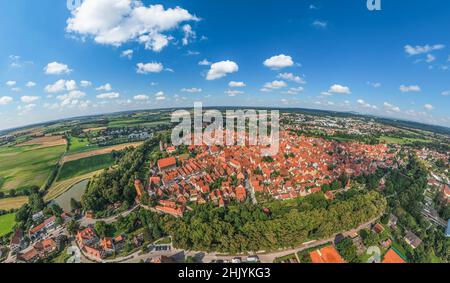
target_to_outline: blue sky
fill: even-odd
[[[344,111],[352,111],[450,126],[450,33],[450,2],[441,0],[419,1],[382,0],[382,11],[371,12],[367,9],[365,0],[296,1],[292,0],[262,1],[199,0],[185,1],[85,0],[79,8],[71,11],[64,1],[45,0],[37,1],[0,1],[0,129],[63,118],[125,110],[193,106],[193,101],[200,101],[209,106],[228,105],[298,107]]]

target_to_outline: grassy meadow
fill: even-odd
[[[0,237],[1,237],[10,233],[12,230],[16,222],[15,221],[15,214],[13,213],[9,214],[1,215],[0,218]]]
[[[114,162],[112,154],[105,154],[101,155],[98,155],[77,160],[66,162],[62,167],[58,177],[57,181],[61,181],[69,179],[86,174],[91,172],[110,167]]]
[[[18,190],[32,186],[37,186],[41,187],[46,181],[55,166],[67,147],[61,144],[60,146],[55,146],[42,148],[38,146],[24,146],[0,147],[0,191],[7,192],[13,189]]]

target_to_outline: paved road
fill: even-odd
[[[98,222],[102,221],[108,224],[110,224],[116,221],[120,216],[124,217],[128,216],[128,215],[139,207],[139,205],[135,205],[134,207],[122,213],[108,218],[98,219],[89,219],[85,217],[79,220],[80,225],[85,227],[90,225],[94,225],[97,221]]]

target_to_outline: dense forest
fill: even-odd
[[[272,202],[270,212],[262,207],[249,204],[223,208],[215,208],[211,205],[198,206],[183,218],[168,221],[165,226],[167,233],[173,236],[175,246],[182,249],[236,253],[246,251],[267,251],[282,248],[296,247],[309,240],[328,238],[338,233],[352,229],[379,216],[386,209],[386,199],[380,194],[373,191],[366,193],[358,194],[346,200],[337,202],[330,202],[325,200],[321,194],[319,202],[316,196],[303,199],[293,206],[288,207],[278,202]]]
[[[128,152],[122,157],[116,166],[103,172],[97,177],[93,178],[89,184],[88,188],[82,198],[82,205],[85,210],[91,210],[95,212],[104,212],[109,206],[118,202],[125,202],[125,205],[129,206],[133,204],[136,196],[134,185],[134,180],[137,178],[144,179],[149,168],[149,164],[145,166],[149,155],[155,146],[158,145],[158,137],[148,141],[133,151]]]

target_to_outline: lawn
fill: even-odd
[[[37,146],[26,146],[0,147],[0,179],[2,179],[0,190],[3,191],[9,191],[12,189],[20,189],[32,186],[43,186],[44,184],[65,150],[66,146],[61,145],[52,147],[40,148]]]
[[[15,221],[15,213],[11,213],[13,214],[8,214],[0,216],[0,237],[1,237],[10,233],[12,230],[16,222]]]
[[[381,136],[379,140],[381,141],[379,142],[384,142],[390,144],[398,144],[400,145],[412,143],[417,141],[418,142],[423,142],[425,143],[430,142],[429,140],[416,138],[402,138],[386,136]]]
[[[72,137],[70,139],[70,147],[68,153],[68,154],[72,154],[81,152],[93,150],[99,148],[97,147],[99,146],[95,145],[90,146],[90,142],[89,142],[88,138],[84,138]]]
[[[58,181],[62,181],[86,174],[91,172],[103,169],[110,167],[114,162],[112,154],[103,154],[76,160],[64,163],[62,167],[58,177]]]

